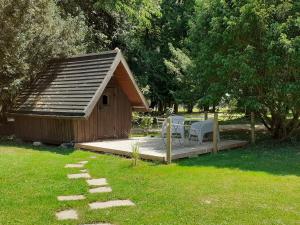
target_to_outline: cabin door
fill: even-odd
[[[98,137],[101,138],[115,138],[117,137],[116,126],[117,104],[116,106],[116,88],[111,87],[107,87],[103,93],[98,104]]]

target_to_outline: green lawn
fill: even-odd
[[[103,155],[88,152],[46,147],[33,148],[29,145],[23,145],[19,146],[13,143],[1,143],[0,148],[0,224],[5,225],[9,224],[14,225],[78,224],[98,222],[110,222],[114,224],[140,225],[144,224],[153,225],[192,225],[196,224],[211,225],[238,225],[289,224],[293,225],[300,224],[300,150],[299,145],[275,145],[267,147],[262,144],[247,149],[226,151],[213,155],[207,155],[196,158],[174,162],[171,166],[148,162],[142,162],[136,167],[131,167],[131,160],[115,156]],[[67,169],[63,167],[67,163],[74,163],[80,160],[90,160],[86,166],[94,178],[106,177],[113,190],[113,193],[87,195],[88,188],[84,180],[68,180],[66,176],[70,173],[79,171],[79,169]],[[136,207],[126,207],[91,211],[88,207],[89,202],[111,199],[131,199],[136,203]],[[70,208],[78,209],[80,216],[80,221],[57,222],[55,218],[55,211]],[[86,194],[87,200],[74,202],[57,202],[56,195]],[[97,159],[90,159],[90,155],[96,155]]]

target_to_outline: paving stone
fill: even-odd
[[[68,178],[70,179],[74,179],[87,178],[91,178],[91,176],[87,173],[79,173],[77,174],[68,174]]]
[[[106,223],[96,223],[92,224],[82,224],[85,225],[112,225],[114,224]]]
[[[132,201],[128,200],[113,200],[111,201],[102,202],[98,202],[90,203],[89,205],[91,209],[101,209],[114,207],[127,206],[135,206],[135,205]]]
[[[81,161],[77,163],[82,164],[83,164],[83,165],[88,163],[88,161]]]
[[[66,163],[65,168],[80,168],[84,167],[84,164],[67,164]]]
[[[97,187],[99,188],[95,188],[89,189],[90,194],[91,193],[103,193],[112,192],[112,191],[111,187]]]
[[[76,210],[70,209],[71,210],[67,210],[61,211],[56,213],[56,216],[58,220],[72,220],[70,219],[74,220],[78,219],[78,215]]]
[[[86,169],[81,169],[80,172],[85,173],[89,171]]]
[[[107,185],[107,182],[105,178],[101,178],[97,179],[92,179],[86,180],[88,184],[88,185],[93,186],[103,186]]]
[[[59,196],[56,198],[60,201],[68,201],[81,200],[85,199],[85,196],[83,195],[70,195],[68,196]]]
[[[96,223],[92,224],[82,224],[85,225],[112,225],[114,224],[106,223]]]

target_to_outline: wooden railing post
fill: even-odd
[[[204,119],[207,120],[208,120],[208,112],[206,110],[204,113]]]
[[[254,144],[255,144],[255,116],[254,112],[251,112],[251,143]]]
[[[172,125],[172,121],[171,117],[168,117],[167,120],[167,133],[166,131],[167,137],[166,136],[167,142],[167,150],[166,154],[167,162],[169,165],[172,161],[172,133],[171,129]]]
[[[214,116],[213,132],[213,153],[217,153],[218,149],[218,128],[219,130],[218,125],[218,113],[216,112],[215,111]]]

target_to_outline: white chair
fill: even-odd
[[[192,136],[196,136],[198,139],[198,143],[201,144],[203,143],[203,139],[205,135],[205,134],[214,132],[213,131],[214,121],[212,120],[206,120],[204,121],[196,122],[192,124],[190,129],[189,136],[189,140],[191,140]],[[218,141],[220,141],[220,138],[219,133],[218,131],[217,138],[218,136]]]
[[[184,136],[185,138],[184,131],[184,120],[185,120],[183,116],[170,116],[171,120],[171,134],[173,138],[178,138],[180,143],[183,144],[184,142]],[[165,120],[162,125],[162,137],[163,139],[166,138],[167,126],[167,120]]]

